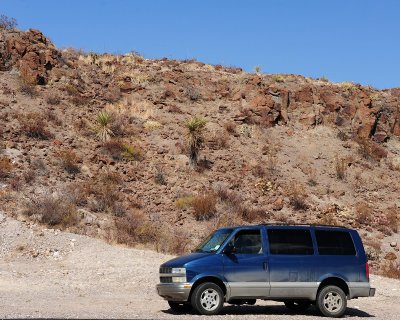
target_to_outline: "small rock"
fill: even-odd
[[[395,253],[391,252],[387,253],[385,256],[385,260],[393,261],[397,259],[397,257]]]
[[[390,246],[393,247],[397,247],[397,242],[394,241],[390,243]]]

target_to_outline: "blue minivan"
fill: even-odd
[[[167,301],[173,311],[188,311],[193,307],[199,314],[212,315],[219,313],[225,302],[236,305],[245,304],[255,304],[257,299],[281,301],[292,311],[304,311],[314,304],[324,316],[339,317],[343,315],[347,306],[347,300],[362,297],[374,296],[376,290],[370,287],[368,262],[358,231],[342,227],[315,225],[269,225],[245,226],[221,228],[210,235],[190,254],[173,259],[160,266],[160,282],[157,286],[157,293]]]

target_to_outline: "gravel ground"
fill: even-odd
[[[155,285],[158,280],[158,265],[172,257],[151,251],[113,246],[96,239],[42,228],[34,225],[27,225],[0,214],[0,318],[124,318],[167,319],[204,318],[193,314],[180,315],[172,313],[165,302],[155,293]],[[352,318],[363,317],[374,317],[378,319],[398,319],[400,312],[400,281],[372,275],[372,285],[377,288],[377,296],[373,298],[364,298],[350,301],[346,317]],[[259,303],[255,306],[239,307],[225,307],[221,315],[212,318],[225,319],[260,319],[289,319],[294,317],[281,304],[267,301]],[[314,309],[305,314],[295,315],[296,319],[305,319],[320,318]]]

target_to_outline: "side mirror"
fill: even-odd
[[[228,255],[234,254],[236,251],[236,249],[234,245],[230,242],[226,245],[226,246],[223,252]]]

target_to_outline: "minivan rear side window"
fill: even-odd
[[[268,229],[268,235],[270,254],[302,255],[311,255],[314,253],[311,235],[309,230],[303,229]]]
[[[356,255],[354,244],[351,236],[349,232],[343,231],[316,230],[315,233],[318,247],[318,251],[320,255]]]

